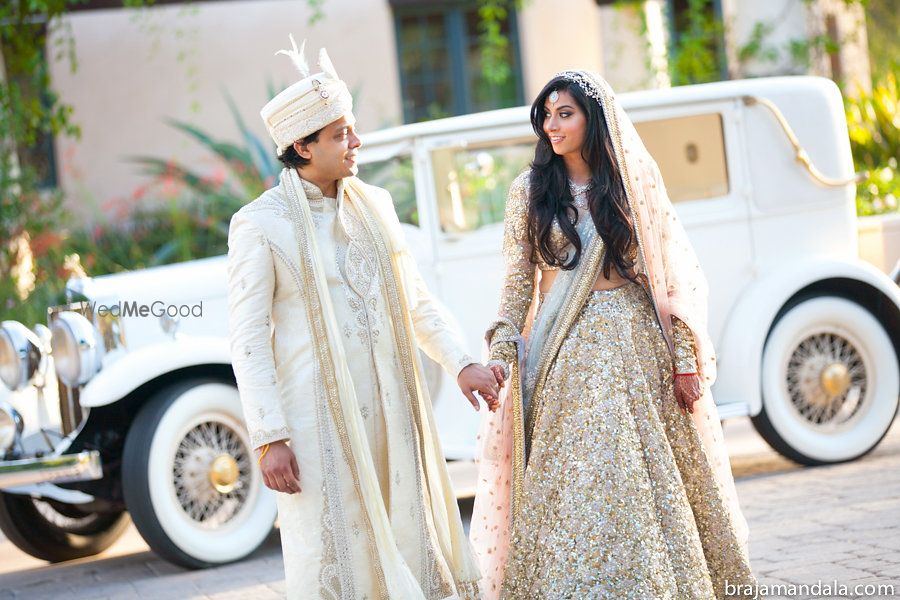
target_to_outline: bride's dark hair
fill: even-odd
[[[581,153],[591,170],[592,187],[587,192],[589,209],[595,228],[606,246],[602,266],[603,276],[609,279],[612,266],[624,277],[628,277],[628,272],[634,262],[628,258],[628,249],[635,240],[626,196],[604,115],[599,103],[587,96],[577,83],[562,77],[556,77],[546,84],[538,95],[531,108],[531,122],[538,139],[534,159],[531,164],[527,234],[532,248],[539,252],[547,264],[569,270],[578,265],[583,248],[573,222],[577,216],[563,159],[553,151],[549,138],[543,128],[546,112],[545,103],[551,91],[568,92],[586,116],[586,133]],[[554,219],[558,221],[560,228],[576,251],[567,262],[565,256],[558,256],[550,243],[551,231]]]

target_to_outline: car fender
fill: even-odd
[[[714,388],[715,397],[721,405],[739,402],[747,403],[749,415],[756,416],[762,409],[761,382],[761,366],[763,349],[769,332],[779,311],[797,292],[819,281],[836,278],[852,279],[875,288],[886,296],[900,314],[900,289],[889,277],[872,265],[860,260],[844,260],[818,257],[801,260],[785,265],[771,268],[764,276],[747,286],[740,300],[729,313],[723,335],[717,349],[718,363],[718,376]]]
[[[230,341],[225,337],[197,337],[181,337],[129,351],[97,373],[82,389],[79,399],[81,405],[85,407],[97,407],[111,404],[121,399],[145,383],[162,375],[187,367],[212,364],[231,365]]]

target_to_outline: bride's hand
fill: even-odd
[[[500,388],[503,388],[505,385],[505,376],[504,371],[502,366],[497,364],[488,365],[492,373],[493,373]]]
[[[699,376],[695,373],[689,374],[676,374],[674,381],[675,396],[680,409],[683,414],[694,412],[693,407],[694,402],[700,399],[702,393]]]

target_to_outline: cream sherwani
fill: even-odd
[[[229,318],[233,365],[253,446],[288,438],[299,462],[302,494],[277,494],[288,595],[292,598],[394,598],[390,569],[402,570],[424,598],[475,597],[475,586],[454,576],[451,557],[465,551],[447,544],[447,519],[458,525],[459,516],[454,504],[448,513],[438,501],[447,491],[431,484],[426,470],[446,469],[423,450],[434,429],[417,405],[422,394],[410,394],[410,365],[404,363],[396,320],[400,320],[389,291],[398,287],[379,252],[383,252],[361,200],[339,183],[337,199],[324,197],[319,189],[286,170],[279,184],[237,212],[231,222],[228,259]],[[335,395],[330,363],[322,360],[323,335],[316,333],[317,312],[315,295],[310,295],[310,246],[317,246],[319,270],[323,273],[355,395],[364,438],[384,512],[362,502],[360,463],[351,459],[346,422],[335,411]],[[464,351],[459,334],[451,327],[415,271],[411,284],[416,298],[410,314],[416,344],[453,376],[475,360]],[[383,204],[391,201],[387,192],[356,181],[356,187]],[[389,543],[377,541],[378,514],[386,515]],[[381,565],[387,544],[398,558],[395,567]],[[303,230],[300,202],[307,204],[308,228]],[[293,195],[288,192],[290,181],[299,182]],[[315,241],[302,239],[312,229]]]

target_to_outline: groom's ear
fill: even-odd
[[[296,141],[293,145],[294,149],[301,158],[308,160],[312,159],[312,154],[307,144],[302,141]]]

